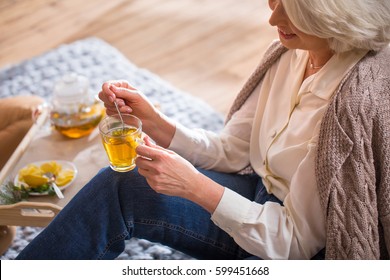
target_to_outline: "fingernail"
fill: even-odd
[[[113,96],[109,96],[108,98],[111,103],[115,102],[114,101],[114,97]]]

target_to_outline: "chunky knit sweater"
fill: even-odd
[[[349,71],[343,79],[335,93],[322,120],[316,159],[316,173],[317,185],[326,221],[327,236],[326,245],[326,259],[388,259],[390,250],[390,66],[390,46],[378,52],[370,52]],[[275,41],[267,50],[261,62],[239,93],[231,108],[226,121],[242,106],[256,87],[262,80],[267,70],[287,49],[283,47],[279,41]]]

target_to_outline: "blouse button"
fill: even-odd
[[[272,139],[273,138],[277,135],[277,131],[275,129],[271,135]]]

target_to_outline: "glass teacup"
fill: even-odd
[[[135,168],[135,160],[137,156],[135,149],[141,141],[142,143],[142,124],[139,118],[133,115],[127,114],[121,114],[123,122],[118,114],[110,116],[106,116],[99,124],[99,129],[102,139],[104,148],[105,148],[110,163],[110,167],[115,171],[122,172],[126,172]]]

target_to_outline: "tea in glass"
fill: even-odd
[[[107,116],[100,122],[99,127],[104,147],[107,154],[112,169],[119,172],[126,172],[135,168],[135,160],[137,155],[135,150],[141,140],[142,132],[142,128],[141,121],[135,116],[126,114],[122,114],[122,116],[124,123],[121,122],[119,115]]]

